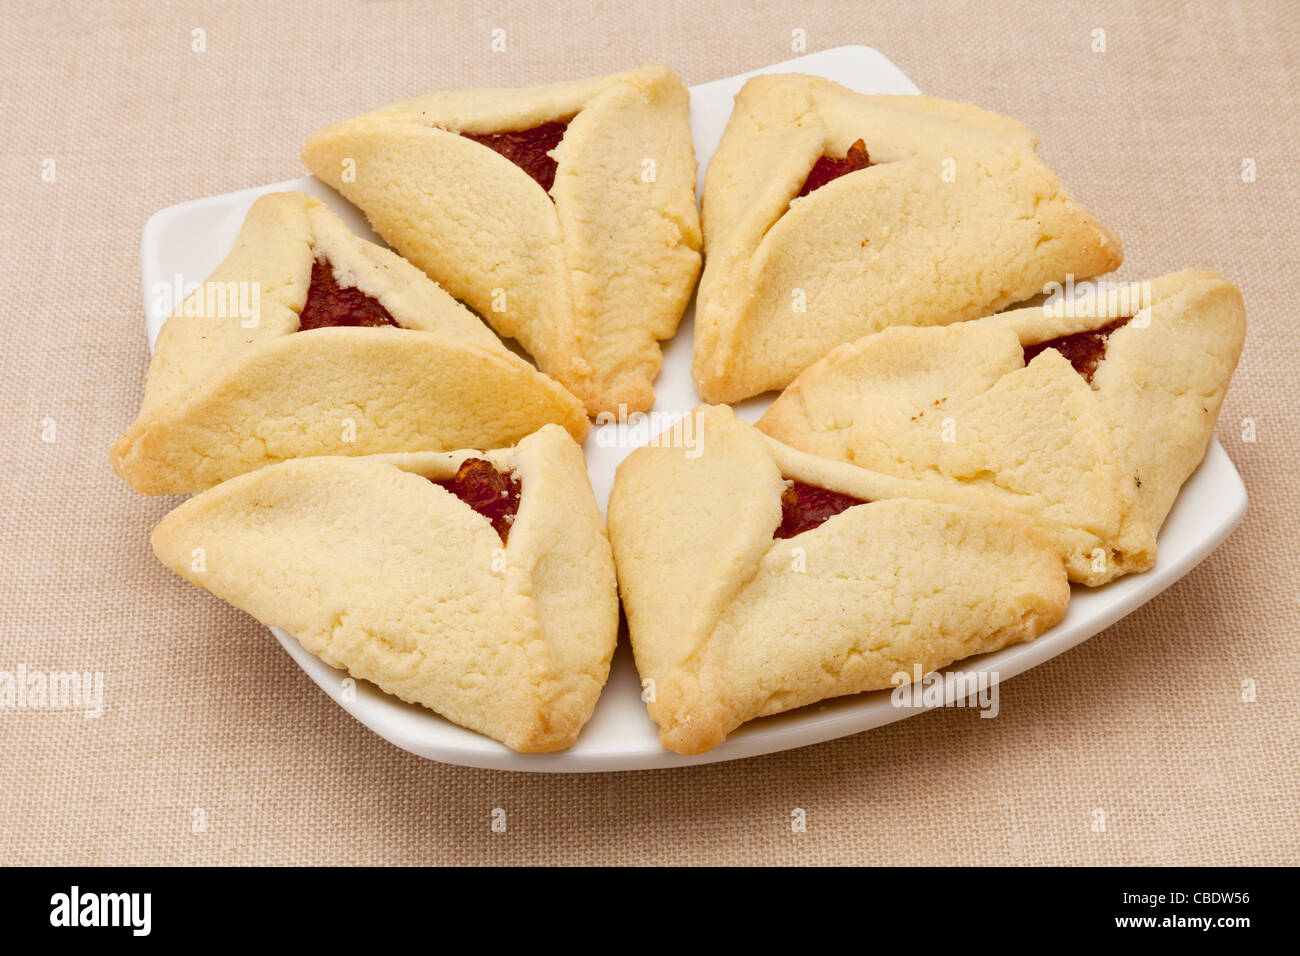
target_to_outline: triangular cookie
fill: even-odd
[[[318,200],[299,193],[265,195],[252,205],[231,255],[176,310],[160,330],[139,417],[112,448],[115,469],[134,489],[147,493],[193,492],[274,461],[309,455],[374,453],[508,445],[548,422],[561,424],[580,440],[590,427],[577,398],[510,351],[469,311],[398,255],[357,237]]]
[[[387,242],[484,317],[501,335],[517,339],[544,370],[582,399],[589,413],[648,409],[653,402],[652,383],[662,361],[658,342],[674,333],[699,273],[701,240],[695,199],[696,170],[688,118],[688,93],[666,65],[650,65],[623,74],[523,89],[495,89],[440,93],[396,103],[316,132],[306,144],[302,159],[314,173],[360,207]]]
[[[1057,177],[1033,154],[1038,141],[1019,123],[964,104],[920,96],[867,96],[822,79],[798,75],[769,75],[747,81],[706,174],[702,213],[708,262],[698,292],[695,326],[694,376],[701,396],[710,401],[734,401],[786,385],[804,368],[836,346],[892,325],[914,325],[970,319],[1042,293],[1045,282],[1109,272],[1123,260],[1120,243],[1068,197]]]
[[[915,665],[926,673],[956,660],[1034,638],[1062,618],[1070,594],[1062,562],[1027,520],[995,506],[966,507],[972,497],[954,493],[948,502],[918,498],[919,483],[882,475],[785,447],[737,419],[725,405],[697,409],[682,425],[626,458],[617,473],[608,511],[609,527],[633,649],[662,744],[683,754],[708,751],[744,722],[830,697],[889,687],[899,673],[910,679]]]
[[[165,518],[152,535],[156,554],[171,569],[265,623],[283,628],[324,661],[522,752],[552,751],[570,746],[589,717],[607,675],[618,629],[618,603],[610,549],[578,445],[558,426],[546,426],[509,450],[298,459],[238,477],[187,501]]]
[[[1181,485],[1201,460],[1242,343],[1244,318],[1239,292],[1212,273],[1187,272],[1123,288],[1058,315],[1054,303],[939,328],[893,328],[839,347],[804,371],[769,408],[758,424],[764,432],[794,447],[893,475],[948,483],[978,491],[1037,520],[1065,559],[1072,579],[1092,586],[1152,565],[1155,555],[1155,537]]]

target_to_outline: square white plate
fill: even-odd
[[[401,702],[361,680],[346,694],[343,673],[319,661],[287,633],[271,628],[285,649],[321,688],[359,721],[397,746],[421,756],[455,764],[496,769],[557,772],[615,771],[660,768],[743,758],[812,744],[867,730],[921,711],[894,707],[888,690],[838,699],[747,724],[714,751],[690,758],[662,750],[640,697],[641,686],[624,635],[596,712],[573,749],[557,754],[521,755],[421,708]],[[1225,539],[1241,518],[1246,506],[1246,489],[1216,439],[1198,470],[1186,484],[1159,538],[1159,558],[1154,569],[1094,590],[1075,586],[1066,619],[1034,641],[959,663],[962,672],[987,671],[994,680],[1014,676],[1077,645],[1145,603],[1187,573]],[[251,202],[264,193],[296,189],[322,198],[356,233],[379,243],[360,211],[312,177],[186,202],[155,213],[144,229],[142,260],[150,348],[168,311],[155,294],[159,286],[202,281],[228,253]],[[865,47],[840,47],[691,88],[691,122],[701,179],[729,116],[733,97],[748,77],[761,73],[800,72],[823,76],[865,93],[916,94],[920,90],[879,52]],[[688,311],[676,336],[666,345],[662,372],[656,382],[656,413],[666,417],[650,431],[699,404],[690,375],[693,311]],[[618,462],[631,451],[625,425],[595,427],[584,448],[596,497],[604,508]],[[772,399],[768,396],[741,403],[736,412],[754,422]]]

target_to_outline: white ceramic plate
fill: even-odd
[[[327,666],[279,629],[271,628],[285,649],[320,687],[359,721],[397,746],[424,757],[455,764],[496,769],[557,772],[585,772],[648,769],[731,760],[803,746],[867,730],[919,712],[916,708],[895,708],[887,690],[839,699],[747,724],[714,751],[687,758],[662,750],[640,697],[640,685],[624,635],[596,712],[575,746],[564,753],[522,756],[487,738],[457,726],[421,708],[401,702],[362,680],[345,692],[344,673]],[[1216,439],[1195,475],[1187,482],[1159,538],[1159,557],[1155,568],[1097,589],[1075,587],[1065,620],[1037,640],[959,663],[962,672],[984,670],[997,679],[1012,677],[1079,644],[1153,598],[1206,557],[1234,529],[1246,507],[1246,492],[1237,472]],[[293,189],[319,196],[359,234],[379,242],[357,209],[311,177],[179,204],[154,214],[144,229],[142,259],[150,347],[167,313],[154,294],[159,285],[202,281],[229,252],[249,205],[263,193]],[[795,71],[822,76],[867,93],[918,94],[918,88],[879,52],[865,47],[840,47],[691,88],[691,124],[702,177],[731,111],[732,98],[749,75]],[[675,338],[666,344],[663,369],[656,383],[656,413],[665,417],[644,432],[643,439],[699,403],[690,375],[693,312],[688,312]],[[631,450],[627,426],[612,424],[594,429],[585,447],[593,487],[603,509],[617,464]],[[770,396],[745,402],[736,408],[741,417],[753,422],[771,400]]]

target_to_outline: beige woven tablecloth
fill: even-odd
[[[0,709],[0,863],[1050,863],[1297,863],[1300,859],[1297,608],[1300,323],[1294,301],[1300,258],[1300,144],[1293,113],[1300,96],[1300,3],[1267,3],[904,3],[659,0],[644,3],[480,2],[35,4],[4,0],[0,45],[3,211],[0,440],[0,669],[103,671],[104,716]],[[1132,279],[1194,266],[1218,269],[1244,289],[1251,332],[1217,431],[1252,495],[1245,522],[1209,560],[1162,596],[1100,636],[1003,686],[1000,717],[982,721],[970,710],[935,712],[833,743],[748,761],[652,773],[576,776],[509,774],[438,765],[403,753],[364,729],[310,683],[260,624],[173,576],[151,556],[147,533],[176,500],[139,497],[112,476],[106,450],[135,414],[146,365],[139,272],[140,229],[151,212],[179,201],[300,176],[299,145],[318,126],[384,102],[439,88],[537,83],[609,72],[657,59],[693,84],[792,57],[793,30],[804,30],[808,52],[856,42],[878,47],[928,92],[989,107],[1024,121],[1042,137],[1041,152],[1079,199],[1122,236]],[[506,30],[507,52],[490,52],[492,29]],[[792,832],[792,809],[806,810],[807,832]],[[493,808],[506,810],[507,832],[492,832]]]

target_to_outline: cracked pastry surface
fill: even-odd
[[[823,79],[799,75],[753,77],[744,87],[706,174],[702,213],[707,260],[697,297],[693,373],[700,395],[709,402],[731,402],[788,384],[800,371],[838,345],[886,327],[972,319],[1041,293],[1046,282],[1109,272],[1122,262],[1121,244],[1068,196],[1056,176],[1034,154],[1037,140],[1021,124],[970,105],[921,96],[862,95]],[[828,181],[818,170],[827,160],[842,165]],[[860,139],[869,165],[849,162]],[[817,187],[801,196],[813,177]]]
[[[385,240],[488,321],[501,335],[517,339],[541,367],[581,399],[589,412],[649,409],[661,357],[658,343],[674,333],[699,274],[701,238],[695,198],[696,168],[689,126],[687,91],[669,67],[654,63],[625,73],[521,89],[491,89],[436,93],[389,105],[316,132],[305,145],[302,158],[311,171],[358,206]]]
[[[1026,519],[956,490],[944,500],[916,497],[919,483],[872,472],[789,448],[737,419],[725,405],[695,411],[699,455],[670,440],[632,452],[618,470],[608,509],[609,530],[637,668],[651,693],[647,704],[665,747],[685,754],[707,751],[748,720],[832,697],[891,686],[894,675],[918,664],[927,672],[968,656],[1032,639],[1061,619],[1070,593],[1061,559]],[[791,481],[840,496],[808,529],[778,538],[789,517]]]
[[[280,626],[328,664],[522,752],[549,752],[570,746],[589,717],[606,678],[617,635],[619,614],[611,552],[580,448],[560,427],[549,424],[508,450],[297,459],[237,477],[180,505],[155,529],[152,542],[159,559],[177,573],[270,626]],[[454,480],[467,461],[483,461],[518,483],[519,499],[504,542],[493,521],[443,485]]]
[[[1239,291],[1212,272],[1186,271],[1118,290],[1076,316],[1037,306],[941,327],[892,328],[839,347],[804,371],[769,407],[757,427],[778,440],[813,453],[894,475],[973,489],[1036,520],[1066,560],[1072,579],[1092,586],[1152,566],[1156,551],[1155,537],[1182,485],[1202,459],[1244,339],[1245,317]]]
[[[478,318],[399,255],[354,236],[319,200],[297,192],[263,195],[251,207],[231,253],[162,326],[150,366],[140,415],[111,449],[115,470],[136,490],[151,494],[199,491],[243,472],[292,457],[500,446],[512,443],[547,423],[560,423],[578,440],[590,428],[580,402],[564,388],[509,351]],[[228,310],[219,297],[209,306],[209,291],[257,288],[260,315],[247,319]]]

